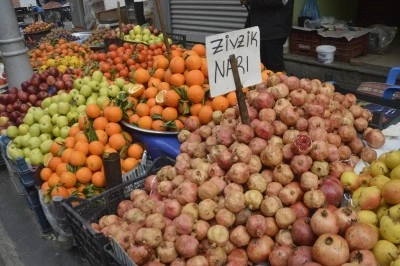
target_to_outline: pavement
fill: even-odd
[[[34,266],[38,265],[43,266],[87,266],[88,264],[81,260],[77,250],[75,247],[66,250],[57,239],[54,234],[42,234],[41,230],[34,213],[29,207],[28,203],[24,195],[18,193],[7,172],[6,166],[0,164],[0,266]]]

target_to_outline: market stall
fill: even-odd
[[[185,36],[171,35],[151,25],[120,24],[116,30],[106,28],[78,34],[62,29],[53,29],[39,40],[36,48],[29,50],[29,60],[35,72],[30,79],[0,95],[1,154],[17,190],[26,196],[44,234],[52,230],[56,235],[71,239],[71,248],[77,248],[83,258],[93,265],[263,265],[324,265],[363,264],[396,265],[400,260],[396,245],[400,244],[397,226],[399,197],[400,151],[398,121],[387,115],[398,112],[395,100],[366,98],[359,92],[349,91],[335,83],[274,73],[250,59],[248,69],[255,69],[261,81],[251,85],[248,78],[235,83],[237,88],[214,88],[215,80],[209,80],[209,69],[216,69],[205,45],[196,43],[190,50],[184,47]],[[33,24],[27,31],[40,32],[49,25]],[[386,123],[377,123],[375,118],[383,109]],[[374,110],[360,100],[374,104]]]

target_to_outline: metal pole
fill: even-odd
[[[21,83],[27,80],[31,77],[33,72],[27,52],[28,50],[25,45],[24,38],[19,29],[14,9],[11,0],[1,0],[0,17],[0,21],[1,25],[0,30],[0,48],[5,66],[5,70],[7,77],[9,87],[15,87],[20,88]]]

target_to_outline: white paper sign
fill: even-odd
[[[241,82],[244,88],[246,87],[261,83],[262,81],[260,66],[260,34],[258,26],[239,30],[210,36],[206,37],[206,47],[208,70],[208,74],[211,96],[212,97],[228,93],[236,89],[233,77],[232,69],[229,58],[230,54],[235,54],[238,64],[238,70]]]

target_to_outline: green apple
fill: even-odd
[[[67,93],[64,93],[60,94],[60,101],[63,102],[70,103],[73,97],[71,94]]]
[[[30,127],[33,123],[34,125],[35,120],[34,122],[33,114],[31,113],[27,113],[24,118],[23,121],[23,123],[29,125]]]
[[[21,148],[22,146],[22,136],[16,136],[13,140],[14,145],[18,148]]]
[[[21,124],[18,128],[18,135],[22,136],[27,134],[29,132],[29,128],[30,126],[26,124]]]
[[[114,80],[114,84],[118,86],[120,89],[124,87],[123,86],[125,85],[125,79],[123,78],[117,78]]]
[[[58,92],[57,90],[57,95],[60,95],[67,92],[64,90],[59,90]]]
[[[66,115],[70,110],[70,104],[66,102],[62,102],[60,101],[57,105],[57,113],[61,115]]]
[[[98,92],[94,92],[90,95],[93,97],[97,98],[99,95],[99,93]]]
[[[14,144],[11,144],[7,146],[7,153],[10,157],[12,160],[16,160],[19,157],[23,157],[24,155],[23,151],[22,150],[17,148]]]
[[[26,157],[24,158],[30,157],[31,150],[27,147],[23,148],[24,157]]]
[[[58,110],[57,110],[58,108],[58,104],[56,103],[51,103],[47,110],[47,112],[48,112],[50,116],[55,116],[53,115],[57,114]]]
[[[102,96],[108,96],[108,92],[109,88],[108,90],[108,84],[107,87],[101,87],[99,90],[99,95]]]
[[[53,127],[52,131],[52,135],[55,137],[60,137],[60,128],[56,126],[54,127]]]
[[[59,116],[59,117],[56,122],[56,125],[60,128],[61,128],[68,125],[68,120],[67,116]]]
[[[150,40],[150,36],[148,35],[144,35],[143,34],[142,41],[147,42]]]
[[[51,97],[52,103],[58,103],[60,100],[60,95],[55,95]]]
[[[173,43],[173,42],[171,38],[168,38],[168,42],[171,46]]]
[[[0,116],[0,127],[1,127],[5,125],[6,125],[6,124],[9,120],[9,118],[8,117]]]
[[[149,45],[155,44],[156,43],[154,39],[150,39],[148,42]]]
[[[134,26],[133,30],[135,35],[141,34],[142,33],[142,29],[140,25],[135,25],[137,26]]]
[[[73,99],[74,105],[77,106],[81,106],[85,104],[86,103],[86,99],[85,96],[84,96],[80,94],[76,95]]]
[[[84,84],[86,85],[92,80],[89,76],[85,76],[83,79]]]
[[[139,42],[141,42],[143,39],[142,35],[136,35],[134,41]]]
[[[87,98],[86,102],[87,106],[89,104],[96,104],[97,97],[96,97],[91,96]]]
[[[118,94],[120,91],[120,90],[119,86],[115,85],[111,85],[109,88],[108,92],[108,96],[112,98],[115,98]]]
[[[41,105],[42,109],[44,109],[48,107],[49,107],[49,106],[51,103],[51,99],[49,96],[47,99],[46,97],[43,101],[42,99]]]
[[[151,35],[151,31],[147,28],[142,31],[143,35]]]
[[[101,108],[105,102],[109,101],[109,98],[106,96],[99,96],[96,101],[96,104]]]
[[[70,94],[73,98],[74,97],[79,94],[79,90],[75,89],[73,89],[69,92],[69,96]]]
[[[100,89],[100,85],[98,84],[101,84],[97,81],[93,80],[89,82],[88,85],[90,88],[91,86],[92,91],[98,91]]]
[[[33,113],[33,117],[35,121],[35,122],[39,122],[40,118],[45,115],[45,111],[42,109],[38,107],[32,107],[34,108]]]
[[[78,114],[76,110],[74,111],[70,111],[67,115],[67,116],[69,123],[71,123],[77,121],[78,117]]]
[[[60,137],[64,139],[68,137],[70,129],[70,127],[69,126],[65,126],[61,128],[60,131]]]
[[[21,137],[21,144],[23,147],[27,147],[28,146],[28,142],[31,138],[31,136],[29,133]]]
[[[47,114],[43,115],[39,120],[39,123],[43,121],[50,121],[53,119]]]
[[[12,138],[13,139],[18,136],[18,128],[15,126],[9,126],[7,129],[6,133],[8,137]]]
[[[36,137],[40,136],[41,133],[39,124],[34,124],[32,125],[31,125],[29,129],[29,133],[31,137]]]
[[[39,148],[41,143],[41,141],[39,137],[31,137],[31,138],[28,142],[28,147],[32,150],[36,148]]]
[[[158,43],[163,41],[163,37],[162,39],[158,37],[157,36],[154,40],[155,43]]]
[[[88,85],[86,84],[82,86],[80,90],[80,94],[84,96],[85,97],[89,97],[92,93],[92,88]]]
[[[26,163],[29,165],[32,165],[30,159],[28,158],[24,158]]]
[[[73,89],[75,89],[79,90],[84,84],[83,80],[81,78],[77,78],[74,82],[73,87]]]
[[[43,154],[41,150],[38,148],[36,148],[31,151],[31,153],[29,159],[32,165],[39,165],[43,163]]]
[[[39,137],[42,142],[43,142],[47,140],[51,140],[52,138],[52,136],[48,133],[42,133]]]
[[[107,81],[101,81],[103,82],[99,83],[100,89],[104,87],[107,88],[108,88],[109,84]]]
[[[51,120],[44,120],[40,122],[39,121],[39,126],[41,133],[50,133],[52,132],[53,124],[52,125]]]
[[[129,92],[129,88],[133,85],[132,83],[128,83],[126,84],[122,87],[122,89],[123,91],[128,93]]]
[[[49,152],[50,150],[50,148],[53,142],[52,140],[46,140],[40,144],[40,149],[43,154],[45,154]]]
[[[51,120],[53,124],[56,124],[57,120],[60,116],[61,115],[57,113],[52,116],[52,120]]]
[[[135,37],[135,35],[133,31],[131,34],[130,32],[128,38],[130,39],[134,39]]]
[[[100,83],[103,79],[103,75],[104,76],[102,72],[99,70],[97,70],[93,72],[92,77],[92,81],[96,81]]]
[[[162,41],[164,41],[164,36],[161,32],[157,37],[158,38]]]
[[[85,114],[86,110],[86,105],[81,105],[77,108],[76,112],[77,111],[79,117],[79,114]]]

